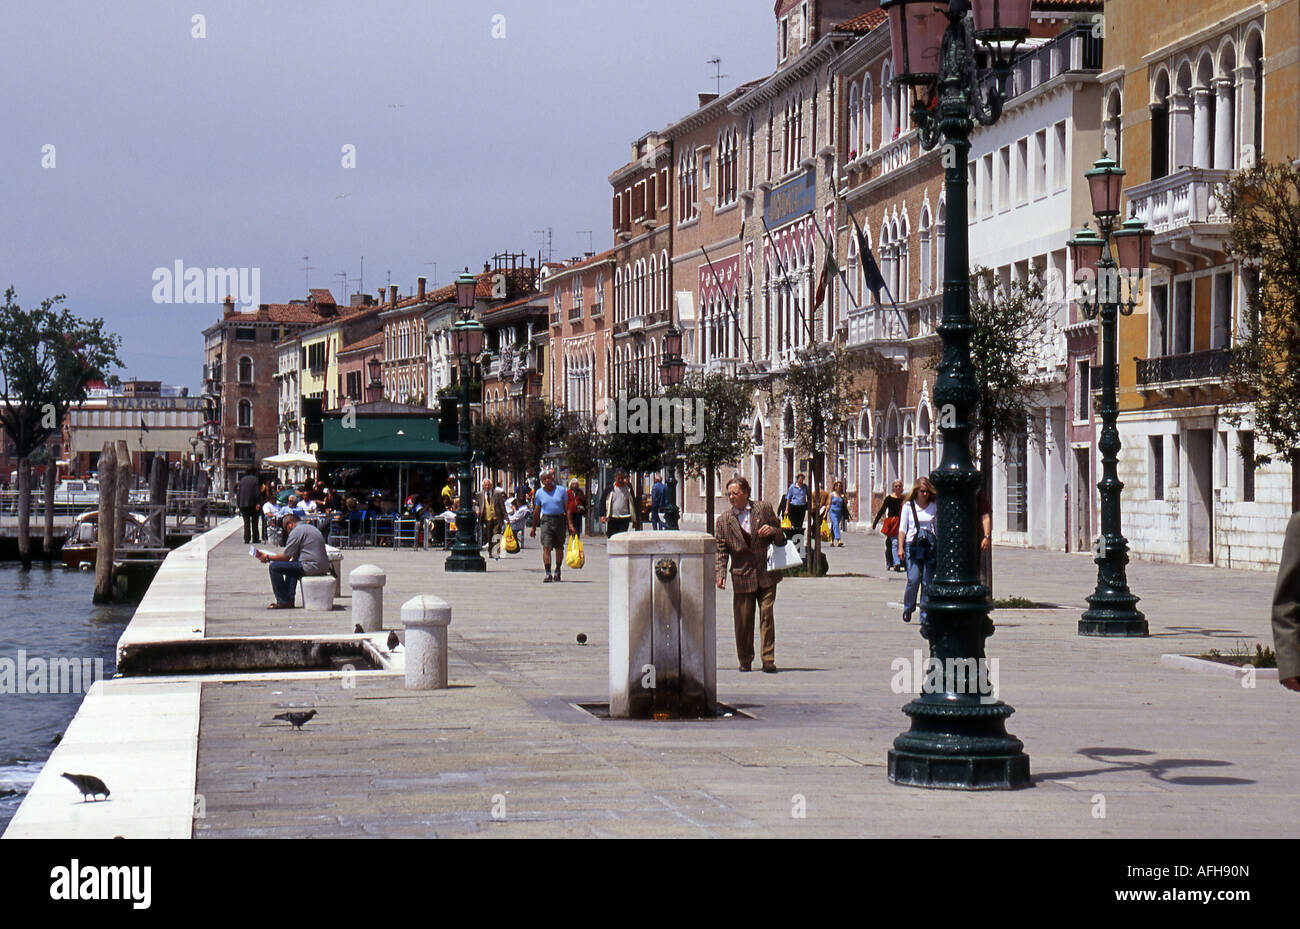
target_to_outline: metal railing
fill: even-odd
[[[1230,365],[1230,355],[1227,349],[1218,348],[1183,354],[1160,356],[1137,360],[1136,376],[1138,386],[1146,386],[1218,378],[1228,373]]]

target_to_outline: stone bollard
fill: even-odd
[[[342,570],[343,556],[341,550],[327,546],[327,554],[329,559],[334,582],[334,597],[339,598],[342,594],[341,584],[342,580]]]
[[[353,624],[360,624],[364,632],[378,632],[383,626],[383,588],[386,582],[386,573],[378,566],[362,565],[350,572],[349,579],[352,594],[351,617]]]
[[[609,560],[609,632],[610,716],[617,718],[704,717],[716,714],[716,587],[714,565],[716,546],[713,536],[703,533],[677,531],[618,533],[606,546]]]
[[[433,595],[421,595],[408,600],[401,608],[401,619],[406,631],[404,646],[405,652],[405,689],[440,689],[448,687],[448,626],[451,620],[451,608],[445,601]]]

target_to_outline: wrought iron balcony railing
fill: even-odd
[[[1221,377],[1228,373],[1230,361],[1229,350],[1220,348],[1183,354],[1160,356],[1137,360],[1136,376],[1138,387],[1166,385],[1182,382],[1208,380]]]

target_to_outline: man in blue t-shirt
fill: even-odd
[[[794,528],[799,529],[803,528],[805,516],[807,512],[809,499],[805,476],[802,472],[796,475],[795,483],[790,486],[786,493],[787,513]]]
[[[655,473],[651,496],[651,505],[652,527],[655,531],[665,528],[662,520],[664,511],[667,507],[667,489],[661,474]]]
[[[534,508],[530,537],[536,537],[539,521],[542,527],[541,542],[543,563],[546,571],[545,583],[562,580],[561,571],[564,561],[564,549],[567,533],[574,532],[568,506],[568,494],[565,488],[555,483],[555,471],[548,469],[541,474],[542,486],[535,491],[533,500]],[[551,551],[556,551],[556,567],[554,579],[551,572]]]

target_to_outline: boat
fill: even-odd
[[[65,567],[87,569],[95,567],[97,558],[98,536],[98,510],[88,510],[77,516],[65,540],[61,552],[62,561]],[[128,517],[131,521],[126,534],[126,541],[135,541],[146,521],[145,517],[137,513],[129,513]]]

